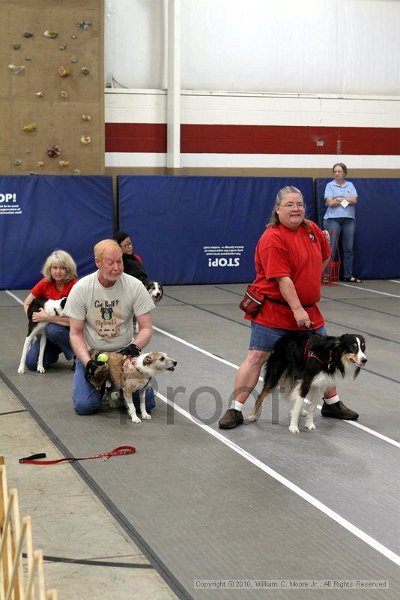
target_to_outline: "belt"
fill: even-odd
[[[264,297],[265,299],[275,303],[281,304],[286,306],[290,306],[289,305],[286,301],[275,298],[272,298],[265,295]],[[311,308],[315,306],[315,304],[305,304],[301,306],[304,308]]]

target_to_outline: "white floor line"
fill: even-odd
[[[155,326],[152,326],[154,330],[175,340],[182,344],[187,346],[211,358],[220,362],[237,370],[240,368],[236,365],[209,352],[182,339],[170,333]]]
[[[388,281],[395,283],[400,284],[400,280],[391,279]]]
[[[358,286],[353,284],[341,283],[339,285],[347,287],[354,289],[358,289],[362,291],[365,291],[381,295],[383,295],[396,298],[400,298],[400,295],[393,294],[385,292],[375,290],[364,287]]]
[[[5,290],[5,292],[18,302],[19,304],[23,305],[23,301],[15,295],[10,291],[9,290]]]
[[[173,339],[178,342],[191,348],[198,352],[202,353],[211,358],[237,370],[240,368],[238,366],[207,351],[176,336],[171,334],[166,331],[154,326],[154,330]],[[346,419],[345,423],[353,426],[367,433],[376,437],[381,440],[394,446],[400,449],[400,443],[369,428],[362,425],[356,421],[347,421]],[[259,380],[263,380],[260,377]],[[321,407],[319,405],[319,410]]]
[[[382,440],[383,441],[392,445],[398,448],[400,448],[400,442],[399,442],[381,434],[363,425],[356,421],[352,421],[346,420],[345,422],[349,425],[351,425]],[[320,405],[317,406],[320,410],[323,407]]]
[[[193,418],[191,414],[177,405],[161,394],[157,392],[157,396],[163,401],[185,417],[214,437],[274,479],[296,494],[317,509],[343,527],[348,531],[370,546],[400,567],[400,556],[396,554],[378,541],[367,534],[301,488],[272,469],[258,459],[224,436],[210,427]]]

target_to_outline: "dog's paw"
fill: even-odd
[[[257,414],[252,414],[250,415],[248,420],[250,421],[248,422],[256,422],[258,419],[258,414],[256,413]]]
[[[128,413],[132,421],[132,422],[137,423],[141,423],[141,419],[138,417],[136,413],[129,411],[128,412]]]
[[[43,366],[39,366],[38,364],[37,369],[38,372],[43,374],[44,372],[45,374],[45,370]]]
[[[289,431],[292,433],[300,433],[300,432],[297,426],[295,425],[290,425],[289,427]]]
[[[108,403],[111,409],[112,408],[117,408],[121,403],[120,393],[118,392],[110,392],[108,395]]]
[[[141,411],[141,415],[142,419],[149,420],[151,419],[151,415],[149,414],[145,411]]]
[[[316,428],[315,424],[312,422],[306,422],[305,425],[305,427],[311,431],[311,430],[315,430]]]
[[[22,374],[26,371],[25,370],[24,366],[19,366],[18,371],[18,373]]]

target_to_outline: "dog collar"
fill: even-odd
[[[147,382],[144,388],[147,387],[151,379],[151,375],[150,377],[142,371],[140,369],[137,365],[136,363],[138,357],[134,357],[129,355],[125,355],[125,357],[135,368],[143,377],[147,379]]]

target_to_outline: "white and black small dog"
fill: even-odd
[[[299,433],[298,420],[303,408],[303,402],[307,396],[310,403],[307,409],[305,426],[310,430],[315,429],[313,418],[317,404],[327,387],[336,385],[336,379],[340,374],[343,378],[351,372],[355,378],[367,361],[365,353],[365,341],[363,336],[348,333],[338,337],[329,336],[325,337],[318,334],[303,333],[305,334],[289,334],[282,337],[276,344],[273,352],[266,363],[264,377],[264,386],[257,399],[249,420],[256,421],[258,417],[264,398],[281,382],[291,402],[290,421],[289,430],[293,433]]]
[[[27,311],[28,323],[28,333],[24,343],[18,373],[24,373],[26,357],[28,351],[31,345],[37,336],[41,335],[38,361],[37,366],[37,371],[41,373],[45,372],[43,365],[43,359],[46,342],[45,328],[48,322],[33,322],[32,318],[33,312],[39,312],[42,308],[48,316],[62,316],[64,307],[67,299],[66,296],[60,300],[53,300],[42,297],[36,297],[30,304]]]
[[[154,302],[155,303],[159,303],[163,296],[163,286],[158,282],[152,281],[148,281],[146,284],[146,288],[148,291]]]
[[[159,303],[163,296],[163,287],[160,282],[150,281],[146,281],[144,284],[152,299],[155,304]],[[137,322],[135,317],[134,319],[134,333],[137,334],[139,329]]]

